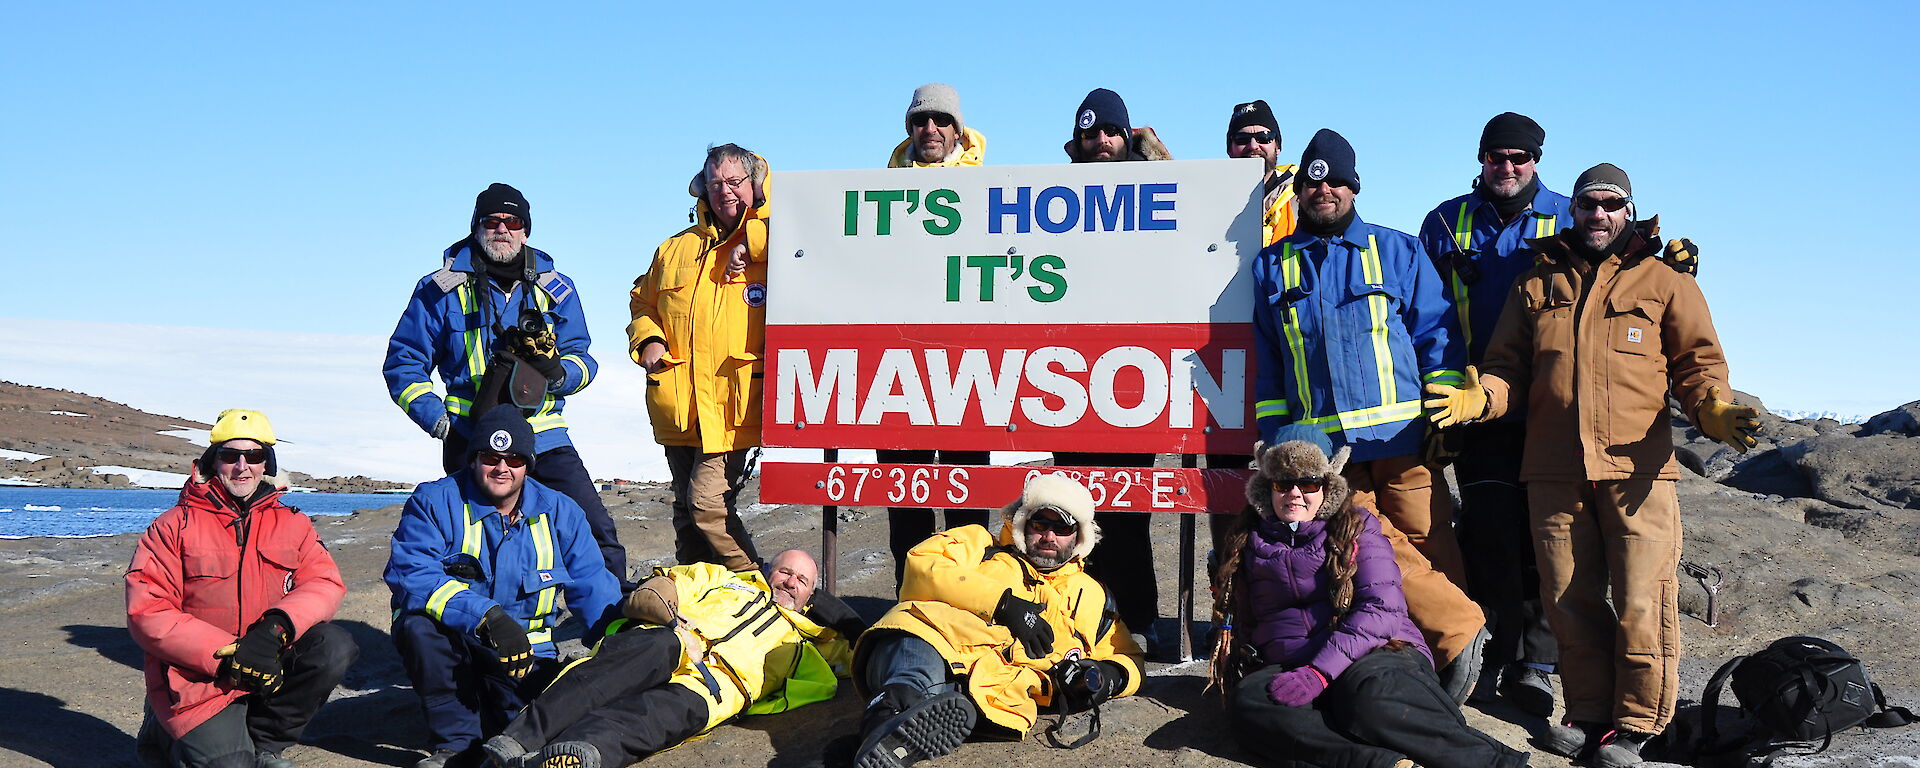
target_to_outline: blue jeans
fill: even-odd
[[[958,683],[948,674],[948,664],[933,646],[918,637],[905,632],[887,632],[884,636],[875,638],[878,643],[868,654],[862,671],[868,691],[876,692],[891,684],[905,684],[930,695],[959,690]]]

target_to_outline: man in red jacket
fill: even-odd
[[[210,435],[211,446],[196,463],[176,506],[159,516],[140,538],[125,579],[129,631],[145,652],[146,712],[136,745],[144,765],[222,768],[292,768],[280,753],[294,743],[359,653],[348,632],[327,623],[341,605],[346,585],[308,518],[278,501],[286,486],[273,452],[274,435],[265,415],[254,411],[222,411]]]

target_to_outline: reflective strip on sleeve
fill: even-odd
[[[562,414],[550,413],[545,415],[536,416],[527,420],[535,433],[566,427],[566,423]]]
[[[1285,417],[1289,413],[1287,402],[1283,399],[1276,400],[1266,400],[1255,402],[1255,413],[1256,419],[1272,417]]]
[[[406,387],[396,399],[396,403],[405,410],[410,406],[411,402],[432,391],[432,384],[428,382],[416,382]]]
[[[1425,383],[1434,384],[1458,385],[1464,383],[1464,373],[1457,370],[1441,369],[1425,374],[1422,378]]]
[[[1287,306],[1289,322],[1284,323],[1284,333],[1290,350],[1295,383],[1302,413],[1313,413],[1310,385],[1310,373],[1307,365],[1304,340],[1300,328],[1300,316],[1294,301]],[[1301,269],[1297,252],[1293,244],[1289,243],[1284,246],[1281,264],[1283,279],[1283,290],[1291,290],[1301,285]]]
[[[448,580],[435,590],[427,601],[426,610],[427,614],[436,621],[444,621],[444,613],[448,602],[456,594],[469,589],[468,585],[458,580]]]
[[[582,388],[586,387],[592,380],[592,375],[584,360],[580,356],[574,355],[567,355],[560,358],[563,360],[572,360],[581,372],[581,380],[578,386]]]
[[[462,398],[449,395],[444,400],[446,406],[449,413],[459,416],[466,416],[470,415],[472,401]]]
[[[1397,400],[1397,385],[1395,381],[1389,328],[1388,323],[1394,319],[1385,296],[1379,293],[1373,293],[1368,296],[1370,323],[1369,337],[1371,337],[1379,390],[1379,402],[1392,403]],[[1366,282],[1372,285],[1384,285],[1384,276],[1376,236],[1370,234],[1367,249],[1361,253],[1363,271]]]
[[[1422,415],[1422,404],[1417,399],[1368,408],[1340,412],[1332,415],[1299,420],[1295,422],[1315,426],[1330,434],[1335,432],[1409,421]]]

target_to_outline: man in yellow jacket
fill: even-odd
[[[1029,480],[1019,500],[1006,507],[997,541],[983,527],[970,525],[938,533],[911,550],[899,602],[864,636],[855,653],[856,685],[870,700],[861,722],[856,768],[895,768],[953,752],[978,726],[991,735],[1019,739],[1033,724],[1042,705],[1066,714],[1095,709],[1108,698],[1130,695],[1140,687],[1142,651],[1121,622],[1104,587],[1081,569],[1099,537],[1087,488],[1062,475],[1037,475]],[[1096,718],[1088,737],[1098,734]]]
[[[789,549],[775,556],[766,579],[757,571],[735,572],[707,563],[660,569],[626,598],[621,619],[587,659],[571,665],[505,729],[482,746],[495,768],[618,768],[699,735],[740,714],[769,714],[832,698],[849,667],[851,644],[865,627],[856,614],[827,592],[817,592],[818,565],[807,552]]]
[[[698,199],[694,224],[659,245],[648,271],[636,280],[630,295],[631,324],[627,327],[629,356],[647,371],[647,406],[657,442],[664,446],[672,480],[676,557],[680,564],[712,562],[738,572],[757,568],[760,559],[734,505],[747,474],[749,450],[760,444],[762,375],[767,294],[767,165],[764,159],[732,143],[710,148],[700,173],[695,176],[688,191]]]
[[[984,148],[986,141],[982,134],[965,126],[957,93],[951,86],[940,83],[930,83],[915,89],[906,114],[906,129],[908,137],[893,150],[888,163],[889,168],[979,166],[984,164]]]

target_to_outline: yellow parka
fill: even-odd
[[[1294,233],[1297,224],[1296,193],[1293,182],[1298,166],[1294,164],[1282,164],[1275,168],[1274,174],[1280,181],[1275,189],[1266,194],[1262,228],[1262,248]]]
[[[629,355],[638,364],[644,343],[657,339],[666,344],[665,371],[648,374],[646,402],[658,444],[697,447],[704,453],[717,453],[760,445],[767,264],[768,207],[763,180],[761,200],[742,214],[741,222],[730,234],[721,232],[703,195],[695,208],[698,222],[660,244],[646,273],[636,279],[630,295],[631,322],[627,328]],[[734,244],[747,245],[750,261],[742,275],[728,278],[725,269]]]
[[[1011,519],[1003,525],[998,548],[983,526],[968,525],[938,533],[912,548],[907,555],[899,603],[862,636],[861,650],[871,647],[867,639],[893,631],[907,632],[931,644],[958,674],[967,676],[967,692],[986,719],[996,725],[1023,734],[1034,724],[1039,706],[1050,704],[1052,686],[1046,671],[1073,652],[1084,658],[1114,662],[1126,670],[1126,685],[1116,696],[1130,695],[1140,687],[1142,652],[1117,616],[1106,619],[1107,594],[1104,586],[1084,572],[1080,556],[1049,572],[1041,572],[1011,548]],[[1054,646],[1050,655],[1032,660],[1006,628],[990,622],[995,607],[1008,588],[1017,597],[1045,605],[1043,616],[1054,629]]]
[[[681,663],[669,682],[693,691],[708,703],[707,731],[744,711],[750,714],[772,713],[835,696],[838,677],[845,677],[851,668],[851,645],[833,629],[821,627],[801,613],[775,604],[770,588],[758,571],[734,572],[715,564],[702,563],[655,569],[672,580],[683,625]]]
[[[929,163],[909,159],[912,142],[911,138],[904,140],[895,148],[888,163],[888,168],[917,167],[941,167],[980,166],[984,164],[984,146],[986,141],[983,135],[971,128],[964,128],[960,140],[960,152],[948,154],[947,159],[936,163]]]

